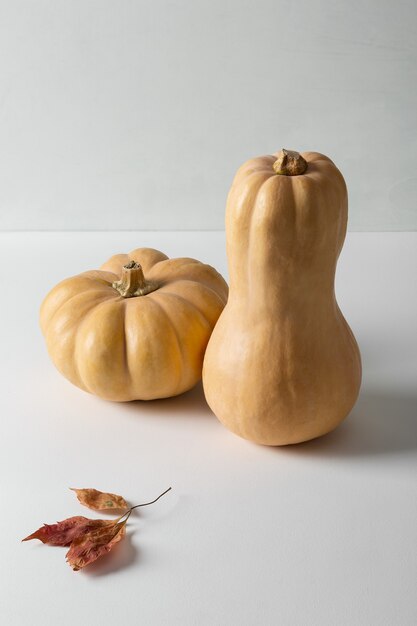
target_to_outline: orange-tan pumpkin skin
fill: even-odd
[[[115,255],[98,270],[88,271],[63,281],[50,291],[41,306],[40,323],[51,359],[59,371],[75,385],[102,398],[113,401],[148,400],[173,396],[189,390],[200,380],[204,353],[211,333],[227,299],[228,286],[219,273],[212,267],[190,258],[169,259],[164,253],[148,248],[140,248],[128,254]],[[121,277],[122,268],[132,260],[140,264],[146,279],[156,284],[155,290],[145,295],[123,298],[112,285]]]
[[[226,219],[227,250],[230,280],[229,299],[210,338],[203,365],[203,383],[206,399],[214,413],[227,428],[244,438],[264,445],[282,445],[298,443],[323,435],[333,429],[348,415],[358,396],[361,380],[361,361],[357,343],[336,302],[334,288],[336,264],[345,236],[347,224],[347,189],[341,173],[330,159],[320,153],[308,152],[301,155],[307,162],[306,173],[296,176],[278,176],[272,167],[278,155],[255,158],[242,165],[235,177],[227,200]]]

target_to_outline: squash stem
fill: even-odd
[[[307,161],[298,152],[284,149],[282,149],[278,155],[277,160],[273,164],[273,168],[276,174],[290,176],[302,175],[307,169]]]
[[[145,279],[141,265],[133,260],[124,266],[123,265],[121,279],[112,283],[112,287],[117,290],[120,295],[124,298],[127,298],[145,295],[157,289],[159,285],[153,281],[149,281]]]

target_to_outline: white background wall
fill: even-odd
[[[222,229],[225,198],[235,170],[245,159],[284,148],[321,151],[333,158],[346,177],[350,192],[350,228],[354,230],[404,230],[417,228],[417,1],[409,0],[135,0],[0,0],[0,229]]]

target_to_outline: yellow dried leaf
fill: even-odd
[[[123,497],[112,493],[102,492],[93,488],[86,488],[82,489],[70,488],[75,492],[80,503],[89,508],[97,511],[114,510],[124,510],[128,508],[128,504]]]

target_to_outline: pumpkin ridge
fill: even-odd
[[[178,279],[164,283],[160,287],[158,290],[161,293],[171,294],[183,297],[181,294],[177,294],[174,292],[163,291],[163,287],[170,287],[174,286],[178,283],[185,282],[194,283],[194,284],[203,286],[207,290],[213,293],[220,301],[224,305],[227,301],[227,293],[225,299],[212,287],[205,282],[189,278],[178,278]]]
[[[153,267],[159,263],[170,260],[170,258],[166,255],[160,251],[154,248],[143,247],[132,250],[126,255],[128,258],[128,262],[132,260],[136,262],[142,266],[144,273],[148,274],[153,268]],[[148,253],[152,253],[156,256],[159,255],[163,257],[148,266],[148,261],[147,257],[143,263],[144,256],[150,254]],[[124,266],[127,263],[123,263]]]
[[[226,243],[229,271],[229,290],[234,284],[234,278],[237,268],[232,266],[231,259],[232,256],[230,246],[230,240],[234,237],[226,235]],[[256,199],[262,185],[273,175],[273,171],[269,175],[265,175],[260,176],[258,171],[254,170],[246,177],[251,178],[256,175],[258,185],[255,197]],[[236,185],[237,187],[237,179],[239,175],[239,169],[228,195],[226,211],[226,234],[228,229],[228,222],[230,218],[230,213],[228,206],[231,200],[231,195]],[[239,204],[239,216],[238,220],[242,219],[242,205],[245,205],[245,210],[247,210],[247,205],[249,201],[250,188],[247,184],[245,191],[244,198]],[[245,242],[241,242],[243,246],[246,242],[246,258],[248,258],[250,248],[251,234],[251,227],[253,212],[250,211],[248,231],[248,235]],[[245,275],[244,280],[248,286],[248,267],[246,264],[245,271]],[[232,232],[235,225],[232,220],[230,228]],[[234,256],[239,256],[234,250]],[[253,185],[255,188],[255,183]]]
[[[276,156],[272,155],[268,155],[268,157],[258,157],[249,160],[242,164],[237,171],[234,179],[233,184],[242,177],[242,178],[249,179],[253,174],[266,173],[273,176],[274,172],[271,169],[273,163],[276,159]],[[256,163],[259,158],[264,159],[265,162],[258,164]]]
[[[252,256],[252,251],[254,238],[253,233],[254,229],[253,228],[254,217],[257,212],[258,202],[259,196],[263,187],[268,183],[275,174],[272,169],[271,175],[266,179],[261,181],[256,191],[253,201],[253,208],[250,213],[248,230],[249,236],[247,246],[246,278],[246,282],[249,292],[252,288],[250,281],[251,275],[250,268],[250,264]]]
[[[327,162],[333,165],[334,166],[333,162],[330,158],[323,154],[318,152],[311,151],[307,151],[300,154],[306,159],[308,163],[316,163],[320,161],[323,162]],[[308,158],[305,157],[307,156]]]
[[[179,299],[184,302],[191,308],[198,312],[201,318],[203,318],[208,328],[211,330],[212,326],[210,322],[199,308],[199,307],[189,300],[183,296],[179,294],[171,292],[165,292],[167,291],[159,293],[161,296],[165,295]]]
[[[176,280],[178,281],[173,281],[172,284],[175,282],[180,282],[180,280],[185,280],[191,282],[193,282],[197,284],[202,285],[208,290],[213,292],[224,304],[227,302],[228,290],[228,285],[224,282],[225,291],[226,291],[224,300],[222,297],[213,287],[204,280],[200,279],[186,278],[181,278]],[[206,266],[211,270],[214,270],[217,274],[217,278],[223,278],[212,266],[204,264],[200,264]]]
[[[151,271],[148,274],[149,279],[152,279],[159,283],[159,287],[158,291],[163,287],[177,283],[175,282],[186,281],[193,282],[204,286],[219,295],[214,286],[207,281],[204,276],[200,277],[192,276],[171,276],[164,279],[163,274],[161,278],[153,276]],[[183,264],[185,265],[181,266],[186,268],[192,265],[208,271],[215,274],[213,277],[213,284],[215,279],[224,281],[222,287],[224,287],[225,295],[224,302],[227,302],[227,294],[228,288],[226,283],[220,273],[208,264],[197,261],[196,263]]]
[[[78,291],[71,296],[61,301],[52,311],[49,315],[47,321],[43,320],[43,311],[45,310],[45,306],[48,302],[46,298],[42,303],[41,308],[41,327],[48,325],[60,308],[75,297],[90,290],[89,286],[81,291]],[[68,284],[70,284],[75,280],[82,276],[82,278],[88,278],[81,274],[67,278],[59,283],[50,291],[49,296],[52,292],[59,293],[60,289]]]
[[[123,314],[122,319],[123,327],[122,334],[123,336],[124,364],[125,371],[128,379],[126,386],[131,387],[132,379],[129,366],[128,351],[128,337],[126,331],[126,312],[128,303],[125,299],[122,304],[123,304]]]
[[[175,338],[180,358],[181,365],[183,366],[184,362],[184,355],[181,343],[178,332],[172,320],[166,310],[164,306],[158,300],[155,296],[157,292],[153,292],[154,297],[152,298],[152,302],[157,305],[160,310],[168,321],[170,327]],[[183,378],[184,367],[181,367],[179,374],[179,379],[176,385],[176,389],[180,388]]]
[[[107,261],[100,266],[99,271],[108,272],[114,274],[118,279],[120,276],[120,271],[118,275],[115,271],[106,268],[115,264],[120,265],[120,270],[129,260],[128,255],[123,253],[112,255]],[[123,260],[119,257],[127,257]],[[114,282],[114,279],[111,281]]]
[[[60,303],[50,316],[47,322],[47,326],[51,323],[64,306],[71,302],[73,305],[73,301],[78,297],[83,296],[88,292],[92,291],[94,290],[87,289],[80,292],[74,294],[69,298]],[[109,299],[109,295],[103,295],[99,301],[95,301],[88,310],[87,314],[96,306]]]
[[[114,302],[113,298],[111,299],[107,298],[90,309],[77,326],[75,331],[74,348],[74,354],[73,361],[78,378],[82,383],[85,389],[91,393],[95,393],[87,386],[80,374],[78,363],[78,353],[80,349],[79,343],[80,331],[82,327],[86,324],[88,320],[95,311],[100,308],[103,308],[104,306]]]
[[[80,293],[75,294],[60,304],[58,307],[50,317],[43,331],[48,343],[48,340],[50,324],[54,323],[56,317],[60,314],[68,302],[72,302],[77,296],[85,296],[85,290]],[[97,306],[109,299],[106,297],[102,297],[94,300],[94,302],[89,305],[83,315],[89,315],[92,310]],[[75,321],[72,325],[72,331],[75,336],[78,327],[82,322],[84,318],[82,317]]]
[[[79,373],[77,364],[74,359],[76,342],[76,336],[80,325],[85,315],[89,315],[92,310],[97,306],[109,299],[106,297],[96,298],[93,303],[88,303],[88,290],[75,294],[70,298],[61,302],[54,312],[50,316],[47,323],[41,324],[42,329],[46,342],[49,354],[51,355],[51,348],[57,340],[57,333],[53,326],[56,321],[57,316],[64,315],[64,322],[66,317],[71,320],[70,324],[66,321],[67,328],[66,333],[71,344],[69,350],[68,361],[72,364],[73,376],[78,382],[72,381],[72,376],[68,376],[74,384],[78,384],[82,389],[87,390]],[[75,296],[84,297],[86,301],[87,307],[77,316],[72,316],[70,313],[72,307],[70,306],[69,312],[64,312],[63,310],[67,303],[74,300]],[[66,376],[61,364],[54,363],[58,370]],[[78,312],[80,311],[75,307]]]
[[[185,267],[186,268],[190,266],[194,266],[199,265],[197,266],[206,265],[196,260],[193,263],[193,260],[194,259],[189,259],[185,257],[184,258],[172,259],[168,259],[157,262],[154,266],[151,267],[148,273],[148,274],[152,274],[152,273],[156,267],[160,264],[166,263],[166,261],[170,262],[171,261],[183,261],[188,260],[192,261],[192,262],[186,263],[178,264],[181,269]],[[166,279],[162,278],[162,280],[166,280],[168,282],[172,281],[170,280],[172,279]]]
[[[81,277],[87,279],[91,281],[96,281],[100,283],[109,283],[111,287],[112,280],[115,275],[112,271],[108,270],[98,269],[94,269],[92,270],[88,270],[79,274],[74,276],[73,278],[77,278]],[[110,281],[108,277],[101,277],[102,274],[107,275],[111,273],[112,277]]]
[[[294,245],[296,249],[299,244],[300,238],[300,231],[302,230],[301,225],[301,219],[302,217],[300,213],[297,209],[296,188],[296,184],[293,184],[292,179],[290,179],[290,191],[292,212],[294,219],[294,226],[295,238]]]

